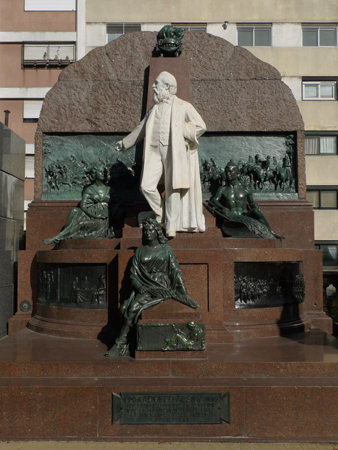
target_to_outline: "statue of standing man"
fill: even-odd
[[[165,227],[167,237],[174,237],[177,231],[188,232],[205,232],[205,224],[202,206],[202,195],[198,155],[198,138],[207,130],[204,121],[192,105],[176,97],[177,85],[175,77],[167,72],[162,72],[158,77],[153,85],[155,106],[149,109],[141,123],[127,136],[116,144],[116,150],[120,151],[132,147],[146,137],[143,166],[140,189],[155,215],[156,220]],[[162,175],[164,175],[165,194],[163,200],[157,187]]]

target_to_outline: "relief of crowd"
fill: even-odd
[[[250,186],[252,190],[260,191],[265,190],[272,190],[281,192],[286,191],[291,191],[294,186],[294,179],[292,171],[292,166],[290,158],[288,154],[283,157],[282,161],[278,161],[275,155],[272,157],[268,155],[265,160],[261,155],[256,154],[255,157],[249,156],[247,162],[239,161],[235,164],[237,165],[241,183],[244,185]],[[202,164],[201,179],[203,190],[213,192],[220,186],[225,184],[225,175],[224,170],[217,164],[213,158],[209,160],[204,160]],[[231,159],[229,162],[234,163]]]
[[[53,161],[45,167],[45,189],[49,192],[54,192],[67,190],[71,191],[75,188],[82,189],[91,184],[94,180],[95,173],[94,169],[98,166],[103,167],[107,176],[107,180],[108,184],[115,183],[121,186],[128,184],[135,183],[140,171],[139,166],[136,162],[130,164],[130,168],[121,161],[117,160],[113,161],[106,159],[98,158],[98,160],[91,164],[84,160],[77,159],[75,155],[71,155],[69,159],[61,161],[59,160]]]

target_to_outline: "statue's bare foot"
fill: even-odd
[[[279,239],[280,240],[286,239],[284,238],[286,237],[282,235],[278,235],[277,233],[274,233],[271,229],[271,232],[275,238]]]
[[[121,345],[115,344],[110,350],[105,353],[105,357],[125,356],[129,356],[130,355],[129,348],[128,344],[119,344]]]
[[[53,244],[54,244],[54,242],[52,238],[48,239],[45,239],[43,240],[44,244],[48,245]]]
[[[54,237],[55,238],[45,239],[42,241],[47,245],[53,244],[54,245],[58,244],[60,241]]]

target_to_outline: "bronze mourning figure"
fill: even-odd
[[[139,317],[143,312],[156,305],[168,299],[173,299],[181,303],[194,309],[198,308],[198,303],[187,295],[185,284],[178,262],[172,249],[166,244],[167,240],[163,233],[161,225],[154,219],[145,219],[143,223],[142,231],[143,245],[137,249],[132,260],[132,265],[130,275],[130,280],[132,287],[132,292],[130,296],[122,305],[120,309],[123,319],[123,325],[119,336],[114,345],[106,354],[107,357],[120,356],[126,356],[130,354],[129,350],[128,335],[130,330],[136,323]]]
[[[253,237],[257,237],[275,239],[273,238],[284,239],[284,237],[273,232],[265,216],[253,199],[252,193],[243,186],[240,181],[237,165],[230,161],[224,169],[225,175],[225,186],[220,186],[214,196],[210,199],[209,204],[210,209],[222,220],[222,231],[226,236],[239,237],[249,237],[251,233]],[[250,233],[247,234],[243,233],[243,229]]]
[[[104,167],[95,167],[93,171],[94,181],[91,185],[84,189],[81,200],[78,207],[73,208],[69,213],[66,224],[61,232],[52,238],[43,240],[45,244],[56,244],[62,240],[71,239],[90,239],[115,238],[113,223],[124,218],[124,206],[114,188],[105,184],[106,172]]]

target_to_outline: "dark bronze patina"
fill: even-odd
[[[106,266],[103,264],[59,264],[39,263],[38,276],[38,303],[45,305],[69,308],[82,309],[107,309],[107,283]]]
[[[292,199],[297,199],[296,191],[297,185],[297,162],[295,157],[296,145],[294,135],[275,136],[233,135],[208,135],[200,137],[200,148],[199,152],[201,159],[200,171],[201,177],[203,196],[206,199],[215,194],[219,186],[225,185],[225,178],[224,167],[230,162],[237,164],[239,180],[244,187],[251,190],[256,199],[277,199],[281,200]]]
[[[275,239],[273,238],[284,239],[284,237],[273,232],[265,216],[253,199],[252,193],[243,186],[239,179],[239,174],[237,165],[233,162],[229,162],[224,170],[225,185],[219,187],[216,193],[209,201],[209,209],[222,219],[222,230],[225,236],[240,237],[256,237]],[[245,234],[247,230],[250,234]]]
[[[147,323],[137,324],[137,351],[201,351],[205,350],[205,327],[203,323],[196,323],[192,320],[187,323]]]
[[[183,47],[181,40],[183,38],[185,30],[184,28],[180,28],[174,27],[170,25],[165,25],[159,32],[157,38],[157,42],[155,50],[163,57],[178,57],[182,53]]]
[[[112,348],[104,355],[108,357],[119,356],[125,356],[129,355],[128,333],[136,323],[139,317],[143,312],[156,305],[168,299],[173,299],[185,305],[195,309],[199,306],[197,302],[188,296],[183,277],[173,250],[166,244],[167,240],[163,233],[161,225],[154,219],[147,219],[143,221],[143,245],[137,249],[133,258],[132,263],[130,278],[133,290],[130,296],[121,306],[120,311],[123,317],[123,325],[120,334]]]
[[[124,206],[113,188],[105,184],[105,169],[101,167],[96,167],[94,171],[95,182],[83,191],[81,202],[78,207],[72,209],[69,213],[64,229],[57,235],[49,239],[44,240],[45,245],[56,244],[62,240],[71,239],[84,239],[115,238],[113,222],[122,219],[124,215]]]
[[[301,271],[300,263],[296,262],[248,262],[244,263],[235,263],[234,269],[235,275],[234,279],[235,295],[235,307],[239,309],[280,307],[288,305],[297,305],[304,301],[305,293],[305,286],[304,277]]]
[[[220,392],[193,392],[146,392],[122,393],[119,395],[113,393],[112,400],[113,423],[120,421],[121,425],[171,424],[222,424],[223,421],[230,423],[230,393],[223,394]]]
[[[177,324],[171,324],[174,332],[172,336],[167,340],[167,344],[163,349],[163,351],[174,351],[201,350],[205,350],[205,344],[204,327],[200,324],[198,324],[193,321],[189,321],[186,325],[186,327],[183,327]]]

